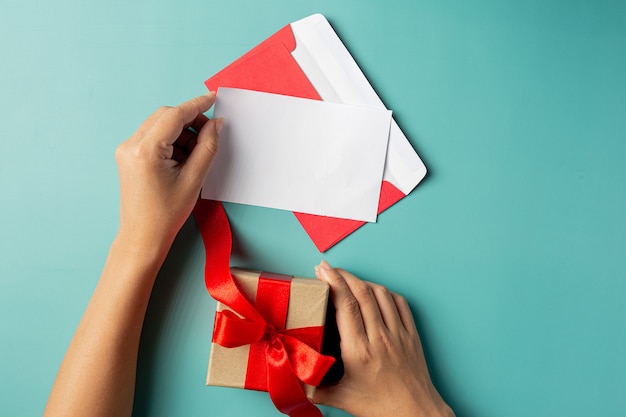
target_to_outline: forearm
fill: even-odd
[[[118,235],[111,247],[102,275],[69,347],[54,384],[44,416],[130,416],[132,409],[138,348],[145,313],[156,275],[167,253],[167,247],[145,247],[141,249],[135,243]]]
[[[139,340],[147,306],[155,279],[175,236],[191,212],[218,148],[218,136],[224,120],[209,120],[203,113],[209,110],[215,100],[215,93],[209,93],[173,107],[161,107],[148,118],[135,133],[115,149],[120,179],[120,231],[111,247],[102,275],[65,356],[52,389],[44,415],[70,417],[131,416]]]

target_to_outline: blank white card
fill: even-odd
[[[202,190],[202,198],[267,207],[320,215],[374,222],[376,218],[391,121],[391,110],[327,102],[238,89],[219,88],[214,110],[214,117],[222,117],[226,120],[220,137],[219,151]]]

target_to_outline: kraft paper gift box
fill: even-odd
[[[272,315],[272,312],[263,312],[263,309],[275,310],[281,304],[287,302],[286,297],[276,294],[272,285],[290,281],[290,286],[288,290],[288,305],[286,311],[285,329],[293,329],[319,327],[319,334],[315,335],[315,349],[319,351],[321,347],[329,294],[329,288],[326,283],[316,279],[285,276],[246,270],[231,268],[231,273],[244,297],[253,304],[262,315]],[[214,386],[222,386],[267,391],[264,372],[266,367],[266,363],[255,358],[255,344],[228,348],[212,342],[206,384]],[[307,397],[312,398],[315,387],[303,384]],[[231,310],[224,304],[217,302],[217,311]],[[259,283],[263,281],[262,290]]]

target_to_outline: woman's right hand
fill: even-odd
[[[342,409],[358,417],[395,417],[454,416],[453,412],[443,400],[431,382],[418,333],[409,306],[404,298],[379,285],[363,281],[343,270],[332,268],[323,260],[316,270],[317,277],[329,284],[333,303],[336,309],[336,320],[341,339],[341,353],[345,371],[343,377],[335,386],[321,387],[316,390],[314,402]]]

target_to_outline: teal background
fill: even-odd
[[[430,174],[412,194],[322,256],[290,213],[246,206],[227,205],[237,243],[234,264],[309,277],[321,258],[406,295],[415,313],[435,383],[460,417],[511,416],[625,416],[626,403],[626,114],[626,3],[622,1],[432,1],[182,1],[172,2],[0,0],[0,137],[3,146],[0,167],[0,415],[29,416],[41,414],[60,361],[97,281],[118,222],[119,189],[113,150],[160,104],[172,105],[204,92],[203,81],[287,23],[317,12],[325,14],[428,166]],[[203,247],[194,222],[189,221],[181,232],[156,282],[142,339],[135,416],[278,416],[265,393],[204,386],[214,305],[203,287]],[[346,416],[341,411],[325,408],[325,416]]]

